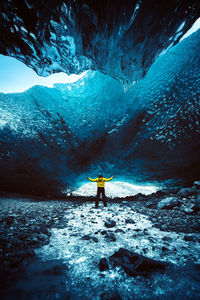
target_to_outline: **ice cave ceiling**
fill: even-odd
[[[86,175],[95,176],[102,171],[106,176],[117,175],[120,180],[137,181],[157,180],[177,183],[180,179],[188,183],[200,177],[200,128],[199,124],[200,114],[199,100],[200,96],[200,30],[180,43],[175,45],[200,15],[200,1],[113,1],[73,1],[11,0],[0,2],[0,53],[15,57],[34,69],[38,74],[45,76],[54,72],[79,73],[90,69],[87,74],[75,83],[65,84],[57,84],[52,88],[36,86],[22,93],[10,94],[0,93],[0,190],[47,195],[59,195],[62,190],[76,185],[85,180]],[[163,55],[158,55],[169,47],[173,47]],[[130,88],[125,90],[122,83]],[[132,85],[133,80],[138,83]]]
[[[89,69],[98,70],[115,78],[127,85],[143,77],[162,50],[174,46],[200,15],[200,0],[192,0],[188,1],[178,0],[163,1],[153,0],[103,0],[99,1],[87,0],[53,0],[49,1],[41,0],[11,0],[7,1],[1,0],[0,5],[0,53],[15,57],[34,69],[37,73],[43,76],[56,72],[64,71],[68,74],[79,73]]]

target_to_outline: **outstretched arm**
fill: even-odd
[[[114,177],[113,175],[112,177],[108,179],[104,178],[105,181],[109,181],[113,179]]]
[[[88,178],[89,180],[94,182],[97,181],[97,178],[93,179],[92,180],[89,176]]]

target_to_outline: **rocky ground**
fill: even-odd
[[[94,206],[94,198],[70,197],[64,200],[48,200],[24,198],[8,198],[2,197],[0,201],[0,276],[1,299],[122,299],[167,299],[172,298],[199,299],[200,295],[200,217],[199,204],[200,186],[198,182],[191,188],[179,190],[165,190],[146,196],[139,194],[133,197],[108,199],[108,208],[104,208],[101,201],[98,210]],[[131,261],[127,262],[127,251],[118,252],[120,248],[129,250],[132,256],[149,263],[148,258],[167,265],[166,271],[161,274],[151,270],[147,278],[137,271],[135,266]],[[147,267],[140,265],[145,273]],[[112,257],[115,257],[114,264]]]

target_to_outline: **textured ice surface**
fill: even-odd
[[[153,226],[152,222],[148,220],[148,217],[134,212],[130,205],[109,203],[108,208],[103,208],[101,202],[99,208],[96,210],[91,202],[86,204],[70,204],[66,214],[66,226],[62,229],[52,229],[52,236],[49,244],[37,250],[37,254],[44,260],[55,259],[61,259],[65,262],[67,267],[66,276],[66,288],[73,300],[79,296],[87,299],[98,299],[103,292],[113,293],[113,290],[120,294],[123,299],[127,299],[128,294],[139,298],[146,299],[157,296],[161,297],[163,294],[180,292],[180,289],[184,290],[184,286],[189,288],[189,283],[185,282],[183,274],[179,272],[179,276],[171,279],[172,275],[153,275],[150,280],[139,277],[133,278],[128,277],[120,268],[113,269],[103,272],[99,272],[99,262],[102,257],[107,257],[111,255],[121,247],[125,248],[148,257],[173,263],[180,267],[189,262],[200,262],[200,248],[198,242],[186,242],[183,238],[183,234],[161,231]],[[117,241],[113,242],[108,240],[105,234],[101,234],[104,230],[115,235]],[[106,228],[104,224],[107,219],[111,219],[116,222],[116,226],[110,229]],[[135,224],[126,224],[126,219],[132,219]],[[162,246],[168,247],[168,251],[162,252]],[[167,243],[162,240],[163,236],[168,241]],[[116,232],[116,229],[121,229],[123,232]],[[196,237],[200,237],[197,233]]]
[[[200,113],[199,99],[200,89],[200,77],[199,68],[200,54],[198,50],[200,46],[200,30],[191,36],[172,48],[164,55],[160,56],[152,66],[144,79],[139,82],[131,89],[124,91],[122,85],[114,79],[99,72],[90,71],[74,84],[56,84],[53,89],[37,86],[23,93],[15,94],[0,94],[0,100],[1,108],[0,137],[2,141],[0,145],[1,155],[0,166],[2,170],[0,180],[1,189],[31,193],[44,194],[54,194],[67,188],[76,188],[88,174],[92,177],[99,173],[119,175],[119,180],[142,182],[156,180],[184,180],[188,185],[199,178],[199,163],[200,129],[199,125]]]
[[[90,69],[98,70],[122,81],[126,85],[143,77],[160,52],[170,45],[174,45],[193,24],[199,16],[200,6],[198,1],[172,1],[165,3],[154,0],[116,1],[105,1],[95,2],[86,0],[80,1],[59,1],[53,0],[49,3],[40,0],[32,1],[19,1],[1,1],[0,8],[0,35],[1,41],[0,50],[2,54],[13,56],[35,69],[37,73],[44,76],[56,72],[64,71],[68,74],[77,73]]]

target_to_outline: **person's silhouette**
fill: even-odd
[[[97,182],[97,188],[96,205],[94,206],[98,207],[101,194],[102,196],[102,200],[104,204],[105,208],[107,206],[107,202],[105,194],[105,190],[104,183],[105,181],[109,181],[113,179],[115,177],[113,176],[110,178],[109,179],[105,178],[101,175],[100,174],[97,178],[93,179],[92,180],[89,176],[88,178],[90,181]]]

